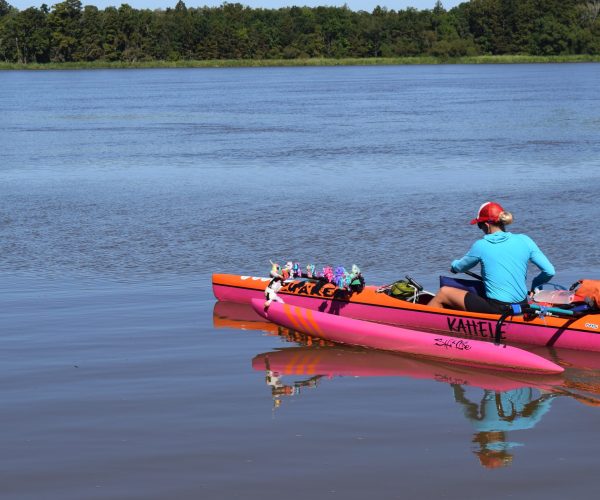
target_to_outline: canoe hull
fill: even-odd
[[[376,287],[368,286],[360,293],[348,294],[330,285],[298,280],[285,284],[279,294],[285,303],[340,316],[405,326],[430,331],[438,331],[465,338],[489,340],[494,337],[498,315],[482,314],[433,308],[396,299],[385,294],[376,292]],[[502,328],[502,341],[600,352],[600,314],[590,314],[579,318],[544,317],[528,321],[521,317],[515,317],[506,321]],[[250,304],[252,299],[264,299],[264,291],[270,279],[257,277],[222,274],[213,274],[213,293],[218,300]]]
[[[564,369],[552,362],[522,349],[490,342],[456,338],[439,334],[412,330],[395,326],[347,318],[287,304],[273,303],[266,310],[262,299],[252,299],[252,306],[255,311],[276,324],[303,332],[312,336],[339,343],[397,352],[408,353],[465,365],[528,373],[549,374],[562,373]]]

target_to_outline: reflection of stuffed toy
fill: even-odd
[[[292,386],[283,384],[280,377],[279,373],[267,370],[265,379],[267,384],[271,387],[272,395],[275,396],[282,395],[286,395],[290,396],[295,394],[298,392],[296,388]]]
[[[265,296],[266,300],[264,304],[264,308],[268,308],[273,301],[281,303],[285,302],[276,294],[281,289],[284,279],[283,274],[279,265],[271,261],[271,265],[272,265],[270,273],[271,280],[265,290]]]

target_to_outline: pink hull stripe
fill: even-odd
[[[545,374],[562,373],[563,368],[548,360],[524,350],[509,346],[467,339],[460,339],[439,334],[423,332],[328,314],[287,304],[272,303],[267,311],[264,310],[264,300],[252,299],[252,307],[260,314],[274,323],[317,337],[335,342],[385,350],[415,354],[441,359],[456,363],[494,368],[504,370]]]

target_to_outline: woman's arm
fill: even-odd
[[[478,264],[481,260],[477,253],[475,249],[476,242],[467,253],[467,254],[460,259],[454,260],[451,264],[451,270],[454,272],[463,272],[472,268]]]
[[[555,274],[555,269],[549,260],[539,248],[535,242],[529,238],[528,238],[530,246],[530,261],[538,267],[541,271],[532,281],[532,289],[533,289],[549,281]]]

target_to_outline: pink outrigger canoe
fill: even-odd
[[[252,299],[251,304],[255,311],[276,324],[320,338],[339,343],[397,352],[408,353],[465,365],[519,372],[543,374],[555,374],[564,372],[563,368],[548,360],[519,348],[487,342],[446,336],[440,334],[411,330],[395,326],[353,319],[320,312],[296,306],[274,302],[265,311],[263,299]]]
[[[384,293],[378,293],[376,286],[367,286],[360,292],[349,293],[338,289],[331,283],[324,284],[303,280],[287,281],[278,295],[288,304],[341,316],[403,326],[421,330],[441,332],[460,337],[478,340],[489,340],[494,338],[499,315],[483,314],[428,307],[427,303],[413,303],[394,298]],[[548,316],[529,319],[519,316],[510,317],[503,322],[501,341],[506,342],[600,352],[600,312],[577,317],[558,317]],[[270,278],[226,274],[212,274],[213,293],[218,300],[250,304],[253,298],[264,300],[264,292]]]

